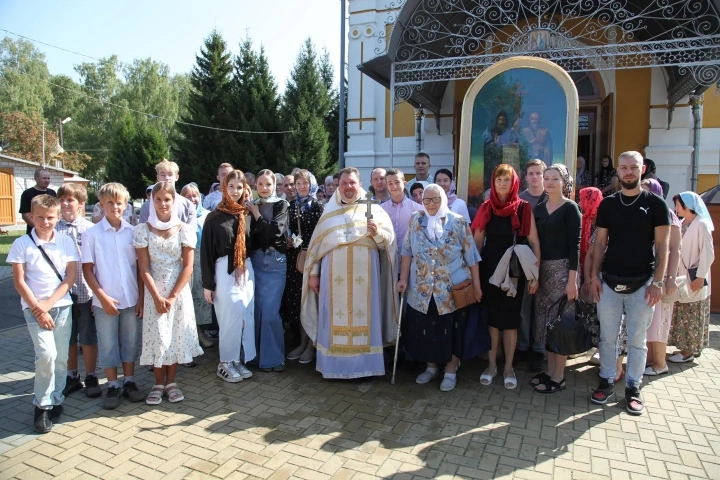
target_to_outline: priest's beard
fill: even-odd
[[[626,182],[620,179],[620,183],[623,188],[627,190],[631,190],[636,189],[638,185],[640,180],[639,178],[633,181],[629,182]]]

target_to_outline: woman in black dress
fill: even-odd
[[[301,341],[299,346],[291,351],[287,356],[288,361],[299,359],[300,363],[311,363],[315,356],[315,350],[300,322],[300,311],[303,275],[296,267],[298,257],[301,251],[307,249],[315,228],[324,210],[324,205],[316,199],[318,187],[315,177],[307,170],[301,169],[295,175],[296,200],[290,205],[288,226],[287,273],[285,289],[282,301],[282,314],[285,322],[289,323],[295,332],[299,334]]]
[[[483,385],[489,385],[498,372],[496,363],[499,339],[499,331],[503,329],[503,341],[505,353],[504,382],[505,389],[513,389],[517,387],[517,382],[512,365],[517,339],[517,330],[520,324],[522,300],[526,286],[525,278],[517,278],[517,293],[514,297],[508,296],[507,292],[489,282],[504,254],[513,245],[514,237],[517,244],[529,244],[540,264],[540,247],[531,207],[529,203],[519,198],[519,177],[511,165],[501,164],[493,172],[491,179],[491,188],[490,199],[482,204],[471,226],[477,247],[481,254],[480,275],[483,295],[482,302],[488,309],[488,320],[491,342],[488,367],[479,379]],[[528,292],[534,294],[538,287],[537,281],[527,285]]]
[[[617,189],[618,175],[616,170],[614,169],[611,157],[606,155],[601,158],[601,167],[595,178],[595,187],[601,190],[604,196],[606,197],[615,193]]]

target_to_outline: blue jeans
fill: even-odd
[[[646,331],[651,324],[654,311],[654,307],[648,306],[645,297],[646,289],[652,281],[652,277],[644,287],[631,294],[623,294],[617,293],[604,284],[597,308],[600,325],[600,342],[599,347],[601,364],[600,377],[613,381],[616,375],[616,362],[618,354],[618,343],[623,315],[625,313],[628,353],[627,357],[626,388],[638,387],[641,383],[647,358]]]
[[[105,369],[115,368],[122,363],[134,363],[137,357],[138,324],[134,306],[119,310],[119,315],[108,315],[101,307],[94,307],[95,316],[98,339],[98,359],[99,367]]]
[[[52,308],[48,313],[53,319],[56,327],[52,330],[43,329],[38,323],[30,309],[24,309],[23,312],[34,347],[35,357],[34,398],[32,403],[39,408],[50,410],[52,406],[62,404],[64,397],[62,392],[66,384],[68,353],[68,345],[71,333],[71,306]]]
[[[270,368],[283,364],[285,357],[284,336],[282,320],[280,313],[281,303],[286,281],[287,264],[285,255],[275,250],[264,251],[260,248],[252,253],[251,260],[255,275],[255,307],[254,311],[256,344],[259,366],[261,368]]]

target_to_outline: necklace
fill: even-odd
[[[627,207],[631,206],[639,199],[641,195],[639,194],[637,195],[633,201],[628,204],[626,204],[623,200],[623,195],[621,191],[619,197],[622,205]]]

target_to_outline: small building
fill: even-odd
[[[0,153],[0,226],[25,224],[18,212],[20,205],[20,199],[23,191],[35,185],[34,174],[35,170],[42,167],[41,163],[17,158]],[[76,183],[87,186],[89,180],[82,178],[75,172],[47,164],[44,168],[51,173],[51,189],[56,190],[64,183]]]

